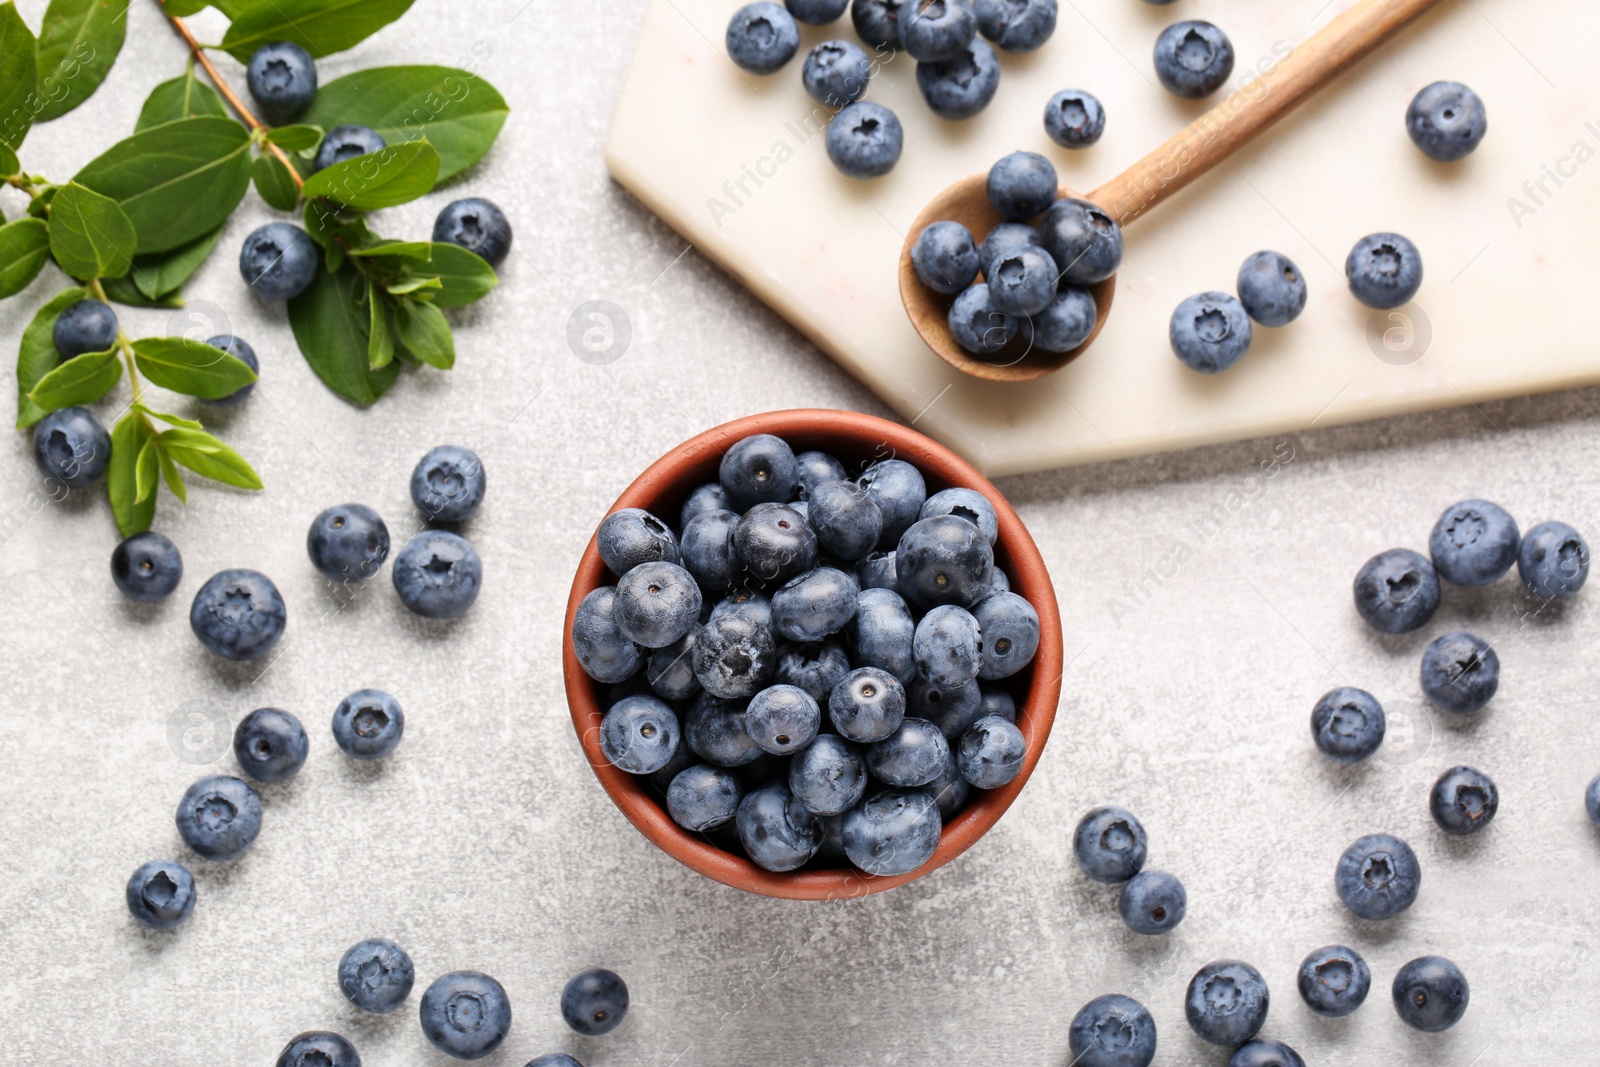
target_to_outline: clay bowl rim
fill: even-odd
[[[954,297],[936,293],[920,283],[911,257],[917,238],[929,224],[946,219],[961,222],[979,242],[994,226],[1006,221],[990,206],[986,191],[987,174],[975,174],[948,187],[925,206],[908,229],[899,258],[898,285],[903,308],[919,336],[942,360],[963,373],[992,382],[1029,382],[1059,371],[1086,351],[1094,342],[1106,323],[1115,292],[1116,275],[1088,287],[1096,299],[1096,325],[1082,344],[1063,354],[1034,349],[1020,337],[1003,351],[1006,362],[991,363],[969,354],[956,343],[948,328],[948,309]],[[1058,189],[1058,197],[1088,199],[1082,194],[1063,186]]]
[[[1016,678],[1027,678],[1026,696],[1018,700],[1018,723],[1027,744],[1022,771],[1012,783],[982,795],[945,825],[935,854],[920,868],[899,876],[873,876],[850,867],[771,873],[674,823],[645,780],[614,768],[598,747],[603,685],[585,675],[568,638],[578,606],[587,593],[610,580],[592,534],[577,568],[568,601],[562,635],[563,676],[572,722],[586,759],[610,799],[645,837],[682,864],[723,884],[768,897],[799,900],[824,900],[866,896],[902,885],[934,871],[967,850],[992,828],[1020,793],[1038,763],[1055,719],[1063,675],[1063,642],[1058,603],[1044,560],[1017,513],[989,480],[951,450],[898,423],[855,412],[824,409],[790,409],[747,416],[700,433],[653,462],[604,513],[627,507],[641,507],[676,518],[681,500],[696,486],[713,480],[721,455],[738,440],[755,433],[771,433],[787,439],[797,450],[828,447],[846,461],[900,457],[917,466],[933,486],[962,485],[981,491],[995,506],[999,522],[996,562],[1003,562],[1013,588],[1032,603],[1040,618],[1041,642],[1033,664]]]

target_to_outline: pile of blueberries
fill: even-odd
[[[202,645],[217,656],[234,661],[254,660],[269,653],[285,632],[287,616],[285,603],[274,582],[259,571],[234,567],[214,574],[196,594],[190,609],[190,627]],[[395,557],[390,576],[399,599],[411,611],[428,619],[450,619],[462,615],[474,604],[482,584],[482,562],[469,540],[453,530],[427,527],[411,538]],[[314,567],[328,580],[346,585],[362,584],[377,573],[389,555],[390,535],[381,515],[366,505],[351,503],[328,508],[314,518],[307,535],[307,552]],[[420,515],[434,523],[452,525],[467,521],[481,506],[486,489],[485,469],[477,454],[460,446],[442,445],[428,451],[413,470],[409,490]],[[111,574],[119,590],[135,602],[162,601],[178,587],[183,574],[182,556],[170,537],[147,530],[123,540],[112,553]]]
[[[599,744],[610,763],[655,785],[675,822],[773,872],[845,859],[870,875],[899,875],[917,869],[933,855],[945,821],[962,808],[972,790],[1001,788],[1019,775],[1026,754],[1013,691],[1039,647],[1039,615],[995,563],[998,517],[987,497],[967,487],[929,493],[921,471],[901,458],[878,459],[852,478],[839,458],[814,450],[797,455],[782,438],[760,433],[738,441],[721,459],[718,481],[696,487],[682,507],[678,529],[644,510],[628,507],[605,517],[597,532],[598,551],[617,582],[592,589],[577,609],[570,640],[579,663],[592,679],[609,687]]]

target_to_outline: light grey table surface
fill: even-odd
[[[322,69],[451,60],[486,42],[483,71],[515,108],[498,145],[460,185],[502,203],[518,232],[501,290],[459,318],[457,370],[408,374],[376,408],[356,411],[321,387],[295,351],[282,311],[248,296],[232,263],[240,239],[270,214],[252,196],[188,291],[196,310],[253,342],[265,366],[254,399],[215,422],[266,479],[255,496],[195,484],[186,509],[164,497],[156,522],[182,546],[187,576],[169,604],[137,608],[118,597],[106,569],[116,534],[100,491],[33,509],[40,486],[25,434],[13,434],[0,477],[3,672],[0,696],[0,1063],[266,1064],[298,1030],[343,1030],[372,1065],[447,1063],[420,1035],[413,1000],[389,1017],[360,1017],[338,995],[333,968],[344,947],[365,936],[395,936],[415,957],[420,984],[451,968],[482,968],[506,984],[516,1021],[493,1066],[565,1049],[589,1064],[1066,1064],[1069,1019],[1093,995],[1121,990],[1149,1004],[1160,1029],[1159,1065],[1224,1063],[1185,1027],[1180,1001],[1190,973],[1212,957],[1244,957],[1266,973],[1275,996],[1265,1035],[1291,1041],[1313,1065],[1571,1063],[1595,1061],[1597,837],[1583,814],[1582,787],[1600,767],[1594,592],[1540,614],[1510,578],[1482,591],[1448,590],[1436,621],[1413,637],[1378,639],[1353,614],[1348,583],[1363,559],[1397,543],[1421,548],[1440,509],[1471,494],[1502,501],[1523,523],[1562,517],[1600,535],[1600,393],[1585,391],[1008,480],[1003,485],[1040,542],[1061,598],[1069,660],[1060,718],[1037,775],[1004,821],[967,855],[914,885],[866,900],[817,906],[759,899],[705,880],[654,849],[609,804],[577,751],[559,681],[560,620],[573,564],[606,505],[642,467],[692,432],[758,409],[818,404],[883,412],[868,394],[610,183],[600,160],[610,112],[633,42],[640,4],[422,4],[398,24]],[[489,471],[489,501],[469,530],[487,565],[482,599],[458,625],[428,625],[403,611],[384,576],[351,603],[332,595],[305,560],[303,530],[325,505],[368,501],[406,535],[408,471],[426,447],[446,440],[478,448]],[[247,857],[225,865],[187,857],[172,826],[175,801],[196,775],[235,769],[229,752],[204,765],[182,738],[192,714],[290,708],[312,731],[312,755],[297,780],[264,788],[265,829]],[[1151,831],[1151,863],[1186,880],[1190,918],[1169,938],[1142,939],[1121,928],[1114,893],[1077,873],[1068,841],[1078,815],[1105,800],[1132,807]],[[135,0],[125,55],[91,104],[28,137],[27,168],[65,177],[131,124],[149,87],[181,71],[184,52],[148,0]],[[188,601],[206,575],[236,565],[271,574],[289,602],[290,630],[271,663],[227,668],[199,649],[184,619]],[[1383,829],[1409,838],[1426,872],[1418,905],[1384,927],[1354,921],[1333,895],[1332,866],[1350,839]],[[1504,664],[1504,686],[1480,722],[1453,727],[1421,706],[1415,667],[1428,638],[1460,626],[1494,641]],[[1391,740],[1369,766],[1340,770],[1313,751],[1306,720],[1317,695],[1340,683],[1370,688],[1391,710]],[[1422,953],[1447,954],[1467,970],[1474,1000],[1462,1024],[1442,1036],[1407,1032],[1387,1002],[1396,967]],[[380,767],[356,767],[337,753],[326,725],[338,699],[363,685],[392,690],[409,714],[404,745]],[[171,936],[140,931],[125,913],[122,885],[137,863],[163,854],[191,860],[201,895],[192,921]],[[1349,942],[1373,964],[1370,1003],[1344,1022],[1316,1020],[1295,995],[1294,968],[1307,950]],[[1427,816],[1427,787],[1443,768],[1464,761],[1492,773],[1504,795],[1498,821],[1477,840],[1447,841]],[[565,978],[590,964],[616,968],[633,991],[629,1019],[610,1037],[583,1040],[564,1029],[555,1005]],[[635,333],[628,352],[607,367],[580,362],[565,342],[570,310],[599,297],[625,308]],[[422,236],[448,193],[384,213],[384,232]],[[0,305],[0,335],[12,345],[50,285]],[[135,335],[188,329],[187,312],[120,311]],[[45,4],[21,0],[35,27]]]

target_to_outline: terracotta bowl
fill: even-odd
[[[834,454],[854,472],[879,459],[898,457],[920,468],[931,492],[960,485],[982,492],[994,505],[1000,521],[995,563],[1006,571],[1013,589],[1031,603],[1040,617],[1041,641],[1033,664],[1010,680],[1027,749],[1022,770],[1014,782],[991,792],[973,790],[967,807],[945,823],[939,845],[930,860],[913,872],[891,877],[868,875],[849,866],[819,868],[810,865],[795,872],[772,873],[675,824],[648,778],[633,776],[612,766],[600,751],[599,732],[608,687],[586,676],[568,639],[579,603],[593,588],[612,582],[591,536],[571,588],[563,633],[563,672],[572,720],[588,762],[609,796],[639,831],[674,858],[702,874],[733,887],[770,897],[810,900],[865,896],[920,878],[961,854],[989,830],[1017,797],[1038,762],[1054,720],[1062,683],[1063,643],[1057,599],[1041,555],[1017,514],[989,481],[952,451],[902,425],[859,413],[832,410],[806,409],[765,413],[736,420],[696,436],[652,464],[621,495],[607,512],[631,506],[646,509],[675,525],[684,499],[699,485],[716,480],[721,457],[736,441],[758,432],[782,436],[797,452],[816,448]]]

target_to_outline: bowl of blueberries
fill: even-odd
[[[564,679],[575,730],[602,787],[636,828],[675,859],[717,881],[758,894],[789,899],[832,899],[881,892],[925,875],[970,848],[1012,804],[1039,759],[1055,716],[1064,666],[1059,612],[1047,567],[1022,521],[988,479],[948,449],[902,425],[858,413],[807,409],[751,415],[695,436],[647,468],[606,512],[577,569],[565,616]]]

